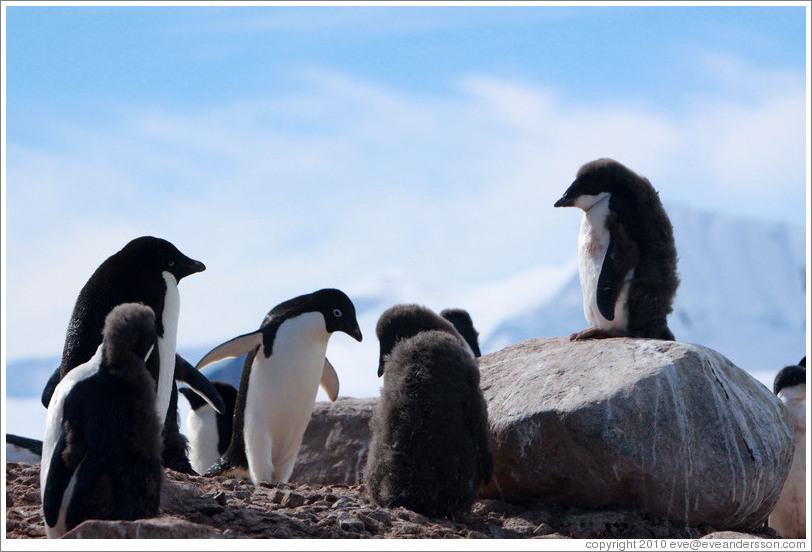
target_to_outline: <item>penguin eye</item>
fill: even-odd
[[[168,262],[168,266],[173,267],[175,263],[173,260],[171,260]]]
[[[334,309],[333,311],[333,315],[335,318],[339,318],[342,317],[343,312],[339,309]]]

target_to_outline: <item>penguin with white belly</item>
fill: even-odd
[[[586,164],[580,168],[574,181],[554,207],[578,207],[584,211],[579,239],[579,269],[583,295],[585,316],[591,327],[570,336],[570,340],[578,340],[624,336],[674,340],[674,336],[668,327],[667,320],[679,282],[677,274],[677,257],[672,226],[656,191],[648,180],[614,160],[603,158]]]
[[[199,474],[205,473],[220,457],[227,450],[231,440],[233,428],[233,422],[237,393],[237,389],[229,383],[220,381],[210,381],[224,401],[225,409],[222,414],[217,412],[201,397],[189,387],[180,388],[179,392],[185,396],[191,407],[186,419],[189,439],[189,456],[192,467]]]
[[[144,236],[131,241],[99,266],[79,293],[68,327],[61,365],[50,378],[42,394],[42,403],[47,409],[57,383],[75,368],[87,362],[96,352],[102,341],[102,330],[105,318],[115,306],[125,303],[141,303],[151,308],[156,316],[157,345],[147,361],[147,368],[157,381],[155,407],[163,426],[163,460],[165,466],[181,472],[194,473],[187,458],[185,438],[179,433],[177,418],[177,389],[175,378],[184,381],[221,412],[224,407],[222,400],[207,379],[176,353],[176,340],[180,305],[178,283],[184,277],[205,270],[205,265],[184,255],[172,243],[159,238]]]
[[[133,520],[157,516],[159,508],[163,470],[161,464],[161,422],[155,408],[155,380],[144,363],[156,343],[156,317],[149,307],[133,303],[116,306],[105,319],[103,342],[96,354],[86,363],[70,371],[57,385],[49,405],[42,455],[40,482],[43,514],[48,538],[57,538],[87,519]]]
[[[806,357],[797,365],[784,367],[777,375],[774,381],[774,391],[787,409],[792,420],[795,450],[788,476],[784,483],[779,499],[769,517],[769,525],[778,531],[786,539],[806,539],[806,492],[808,485],[806,479]]]
[[[247,353],[237,397],[231,443],[227,451],[206,475],[236,475],[249,478],[254,482],[288,482],[314,405],[319,385],[324,385],[332,399],[338,392],[338,378],[325,356],[329,338],[333,332],[342,331],[360,342],[362,338],[353,303],[341,290],[323,289],[313,293],[297,297],[279,304],[268,313],[258,330],[235,338],[220,345],[204,356],[198,364],[197,369],[222,359],[240,356]]]

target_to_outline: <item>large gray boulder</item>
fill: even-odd
[[[721,529],[754,530],[764,522],[776,502],[790,465],[793,449],[791,425],[781,404],[767,388],[715,351],[700,346],[676,342],[624,338],[576,342],[563,338],[528,340],[481,358],[481,385],[488,404],[495,469],[492,483],[481,491],[481,496],[517,502],[535,500],[549,505],[591,508],[629,508],[686,525],[706,524]]]
[[[341,397],[335,402],[317,402],[304,436],[290,480],[293,483],[304,483],[312,485],[333,485],[337,484],[352,485],[360,483],[368,452],[371,436],[369,423],[377,403],[377,398],[358,399]]]

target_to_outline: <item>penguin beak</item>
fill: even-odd
[[[554,207],[570,207],[574,206],[577,199],[580,194],[574,191],[574,189],[578,183],[578,178],[570,184],[570,185],[559,200],[555,202]]]
[[[354,327],[346,331],[346,333],[355,339],[356,341],[361,342],[363,337],[360,328],[356,323]]]
[[[206,267],[203,263],[189,258],[187,262],[182,263],[182,266],[177,266],[176,268],[177,276],[178,281],[183,278],[192,274],[204,271]]]
[[[573,202],[572,198],[569,198],[566,193],[565,195],[560,198],[554,205],[554,207],[568,207],[573,206]]]
[[[194,260],[192,260],[190,268],[190,274],[204,271],[206,267],[202,262]]]

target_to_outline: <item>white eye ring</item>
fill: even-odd
[[[333,316],[336,318],[340,318],[342,315],[342,311],[339,309],[334,309],[333,312]]]
[[[175,262],[172,260],[171,259],[168,263],[168,264],[170,267],[174,266]]]

